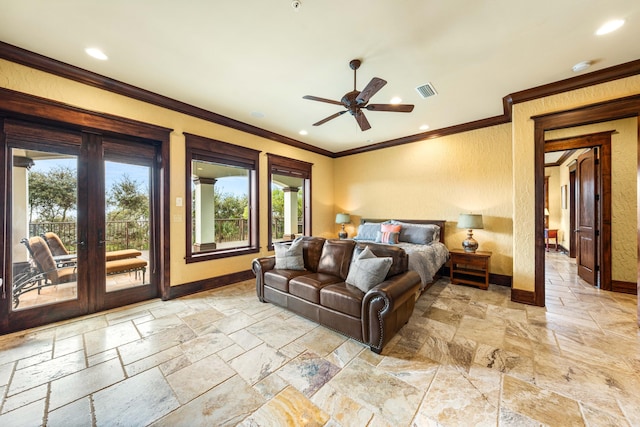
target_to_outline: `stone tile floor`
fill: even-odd
[[[354,341],[272,305],[257,302],[253,280],[167,302],[156,300],[45,327],[0,337],[0,426],[200,426],[473,426],[621,426],[640,425],[640,341],[636,321],[637,297],[607,292],[590,287],[575,276],[575,265],[565,255],[548,253],[545,309],[510,302],[510,289],[491,285],[488,291],[451,284],[443,278],[419,298],[412,318],[379,356]]]

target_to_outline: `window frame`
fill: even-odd
[[[277,155],[271,153],[267,153],[268,163],[268,220],[267,225],[268,233],[268,242],[267,249],[272,251],[274,247],[272,238],[273,234],[272,225],[273,225],[272,210],[272,177],[274,174],[294,177],[303,179],[303,234],[306,236],[312,236],[312,210],[311,206],[312,170],[313,164],[306,162]]]
[[[188,133],[184,133],[186,154],[185,162],[186,180],[185,186],[186,234],[186,263],[191,263],[255,253],[259,252],[259,188],[258,184],[259,170],[259,159],[260,151],[217,140]],[[192,179],[193,175],[192,166],[195,159],[229,166],[245,168],[249,170],[249,193],[248,197],[249,207],[248,223],[249,227],[248,244],[242,247],[221,249],[215,249],[198,252],[193,252],[192,240],[193,236],[193,218],[191,207],[193,203],[192,192]]]

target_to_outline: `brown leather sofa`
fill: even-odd
[[[303,254],[305,270],[290,270],[274,269],[276,261],[274,256],[254,259],[251,267],[256,277],[256,289],[259,300],[276,304],[368,345],[373,352],[380,353],[384,346],[409,319],[414,309],[416,293],[420,284],[420,277],[415,271],[408,271],[408,255],[399,247],[370,243],[357,243],[351,240],[326,239],[318,237],[303,237]],[[377,257],[391,257],[393,262],[384,281],[365,293],[345,282],[353,256],[357,256],[367,245]]]

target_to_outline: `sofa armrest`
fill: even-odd
[[[367,292],[363,300],[361,316],[362,315],[363,335],[373,350],[379,352],[386,343],[406,322],[412,313],[415,302],[415,298],[421,282],[420,276],[414,271],[407,272],[397,275],[381,283]]]
[[[252,261],[252,270],[256,278],[256,292],[258,297],[261,302],[264,302],[264,275],[266,271],[272,270],[275,266],[275,256],[268,257],[256,258]]]

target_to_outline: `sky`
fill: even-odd
[[[149,179],[148,172],[148,167],[107,161],[105,164],[105,188],[108,193],[114,183],[118,182],[125,173],[131,179],[137,182],[141,189],[145,190],[148,189],[148,183]],[[57,166],[67,167],[73,170],[77,170],[77,158],[67,158],[63,159],[36,160],[34,166],[30,167],[30,172],[40,172],[45,173]]]

